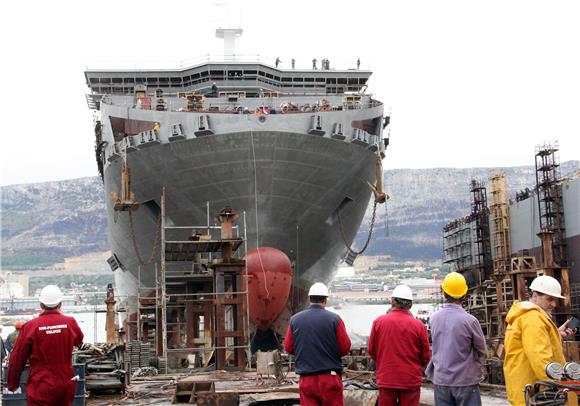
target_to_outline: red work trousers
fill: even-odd
[[[343,387],[341,375],[325,374],[321,375],[309,376],[301,376],[299,380],[300,402],[301,406],[344,406],[343,393]]]
[[[419,388],[407,389],[402,389],[380,388],[379,391],[379,406],[418,406],[420,398],[420,386]]]
[[[73,381],[53,380],[46,379],[44,380],[32,379],[26,384],[27,398],[27,406],[70,406],[73,402],[76,390],[77,383]]]

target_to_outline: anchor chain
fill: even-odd
[[[349,252],[357,256],[365,252],[370,242],[373,232],[376,215],[376,209],[379,202],[375,199],[373,210],[370,227],[367,239],[363,247],[360,251],[356,251],[351,248],[348,244],[341,217],[340,216],[340,211],[337,211],[337,215],[339,223],[341,234],[345,245]]]
[[[143,260],[140,253],[137,242],[133,219],[132,210],[129,210],[129,219],[131,234],[132,241],[134,250],[140,265],[145,266],[152,264],[155,260],[160,235],[161,211],[159,213],[157,217],[156,224],[156,233],[153,245],[151,254],[147,261]]]

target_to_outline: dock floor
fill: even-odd
[[[238,392],[240,396],[240,406],[246,406],[258,401],[281,399],[298,399],[298,377],[293,373],[288,375],[285,383],[277,386],[272,380],[256,384],[256,372],[233,372],[217,371],[215,372],[186,375],[165,375],[135,379],[124,394],[116,394],[92,396],[87,399],[86,406],[141,405],[171,406],[177,380],[178,381],[203,382],[214,382],[216,392]],[[350,388],[345,391],[345,406],[366,405],[372,406],[377,395],[375,390]],[[485,384],[481,386],[482,404],[489,406],[509,406],[504,390],[500,387],[494,386],[487,386]],[[433,386],[427,383],[422,386],[421,393],[420,406],[434,406]]]

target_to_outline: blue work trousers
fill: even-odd
[[[457,386],[452,386],[434,385],[435,406],[482,406],[480,393],[479,384],[461,387]]]

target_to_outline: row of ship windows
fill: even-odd
[[[311,82],[333,84],[356,85],[364,85],[368,78],[340,78],[308,77],[280,77],[262,72],[253,75],[233,76],[216,75],[210,74],[208,77],[207,72],[201,72],[207,75],[202,75],[198,74],[184,77],[159,77],[115,78],[89,78],[90,84],[119,84],[123,83],[128,84],[164,84],[171,83],[171,84],[187,86],[193,83],[199,83],[208,81],[235,80],[260,80],[260,76],[270,79],[277,82]]]
[[[103,87],[94,87],[93,90],[95,93],[102,94],[128,94],[132,95],[134,92],[134,87]],[[353,92],[357,92],[361,89],[358,87],[336,87],[326,87],[326,94],[338,94],[343,93],[346,91]],[[313,85],[284,85],[281,87],[304,88],[316,88],[325,89],[324,85],[321,87]],[[172,87],[169,85],[158,85],[157,88],[167,88]]]

